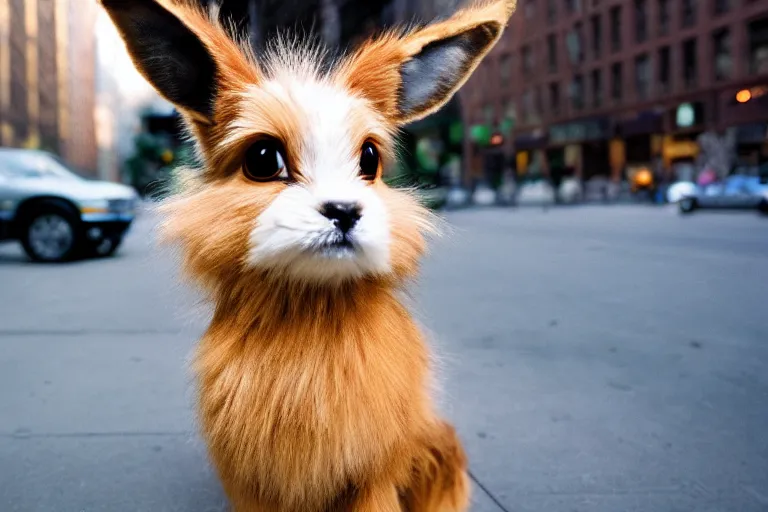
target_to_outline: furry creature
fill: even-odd
[[[427,27],[381,34],[328,66],[319,50],[279,42],[260,55],[234,39],[213,17],[189,5],[163,0],[102,0],[140,71],[159,92],[177,106],[198,146],[203,167],[200,179],[164,206],[166,235],[181,246],[185,271],[207,292],[214,306],[213,319],[197,350],[195,368],[199,382],[199,417],[213,462],[235,511],[324,512],[462,511],[468,507],[470,490],[465,455],[453,428],[437,417],[429,396],[429,357],[422,336],[399,296],[416,271],[430,225],[429,215],[409,193],[388,188],[381,179],[383,169],[394,160],[394,138],[399,127],[434,112],[449,100],[499,38],[515,5],[513,0],[486,1]]]

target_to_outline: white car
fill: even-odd
[[[72,172],[54,155],[40,151],[13,149],[0,149],[0,241],[16,240],[20,242],[31,259],[46,262],[58,262],[89,255],[106,256],[115,253],[134,218],[139,199],[138,195],[132,188],[119,184],[85,179]]]
[[[670,203],[677,204],[681,213],[687,214],[699,209],[757,209],[768,214],[768,167],[754,168],[742,167],[735,169],[732,175],[720,181],[704,186],[688,181],[677,182],[668,188],[667,198]]]

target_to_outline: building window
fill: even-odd
[[[547,0],[547,19],[549,23],[553,23],[556,21],[557,15],[556,0]]]
[[[621,63],[614,63],[611,68],[611,95],[614,101],[619,101],[622,99],[622,88],[623,72]]]
[[[559,83],[555,82],[549,85],[550,108],[551,112],[555,115],[559,114],[560,108],[560,90]]]
[[[670,5],[670,0],[658,0],[658,29],[659,35],[666,35],[669,33],[670,17],[670,13],[669,9]]]
[[[647,99],[649,96],[651,79],[650,72],[650,63],[648,55],[644,54],[645,55],[638,56],[635,60],[635,81],[636,91],[638,99]]]
[[[714,0],[714,14],[717,15],[723,14],[731,10],[731,0]]]
[[[601,53],[602,29],[601,19],[600,15],[594,15],[590,21],[591,25],[592,41],[592,52],[595,59],[599,58]]]
[[[543,110],[543,94],[542,87],[537,87],[535,91],[535,95],[534,102],[535,100],[534,108],[534,118],[533,123],[541,123],[541,114]]]
[[[646,0],[634,0],[635,22],[635,40],[639,43],[644,42],[647,38],[647,25],[646,4]]]
[[[749,60],[750,72],[753,74],[764,74],[768,73],[768,17],[749,23],[748,28]]]
[[[715,67],[715,80],[718,81],[730,78],[732,62],[731,57],[731,44],[730,31],[726,28],[718,31],[713,34],[713,43]]]
[[[592,92],[593,107],[598,108],[602,105],[602,77],[600,69],[596,69],[591,72]]]
[[[566,12],[570,14],[579,13],[581,12],[581,0],[564,0]]]
[[[692,38],[683,42],[683,77],[686,88],[691,88],[696,85],[697,77],[697,60],[696,55],[697,47],[695,38]]]
[[[504,106],[504,110],[503,114],[505,119],[511,121],[514,125],[517,120],[517,109],[514,101],[510,99],[507,99]]]
[[[470,94],[472,99],[471,101],[476,104],[480,102],[482,95],[482,89],[479,84],[483,83],[480,77],[480,67],[475,73],[474,73],[468,86]]]
[[[621,6],[616,6],[611,8],[610,12],[611,36],[611,47],[614,52],[621,50]]]
[[[526,75],[530,74],[534,68],[534,59],[533,48],[528,45],[522,47],[522,65],[523,73]]]
[[[524,8],[525,19],[533,19],[535,16],[535,0],[526,0]]]
[[[557,71],[557,42],[555,34],[550,34],[547,38],[547,43],[548,65],[549,71],[553,73]]]
[[[534,117],[534,113],[533,96],[532,92],[529,90],[524,92],[522,99],[523,109],[523,116],[526,124],[530,124],[533,123]]]
[[[574,77],[571,83],[570,92],[572,107],[575,110],[581,110],[584,106],[584,88],[583,77],[580,73],[574,76]]]
[[[483,109],[484,124],[493,124],[494,120],[495,112],[494,106],[491,104],[486,104]]]
[[[583,33],[581,22],[577,22],[572,30],[567,34],[566,43],[570,59],[573,64],[578,64],[584,61]]]
[[[690,27],[694,25],[696,21],[696,0],[682,0],[682,8],[681,19],[683,28]]]
[[[658,62],[658,68],[659,84],[661,92],[668,92],[670,89],[670,46],[666,46],[659,49]]]
[[[511,54],[504,54],[501,58],[499,64],[500,67],[499,72],[501,84],[504,87],[508,86],[509,82],[512,72],[512,58]]]

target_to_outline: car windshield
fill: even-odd
[[[68,169],[63,163],[58,160],[55,156],[44,153],[14,151],[12,152],[0,152],[0,175],[10,178],[42,178],[68,180],[82,180],[82,178]]]
[[[734,167],[730,176],[753,176],[757,175],[758,170],[756,166],[741,165]]]

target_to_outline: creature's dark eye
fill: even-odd
[[[246,176],[252,180],[262,182],[280,179],[287,179],[289,176],[285,163],[282,145],[276,139],[262,139],[250,146],[245,155],[243,170]]]
[[[378,150],[372,142],[366,141],[362,147],[360,161],[360,174],[363,179],[370,180],[374,180],[377,176],[380,163],[380,158]]]

